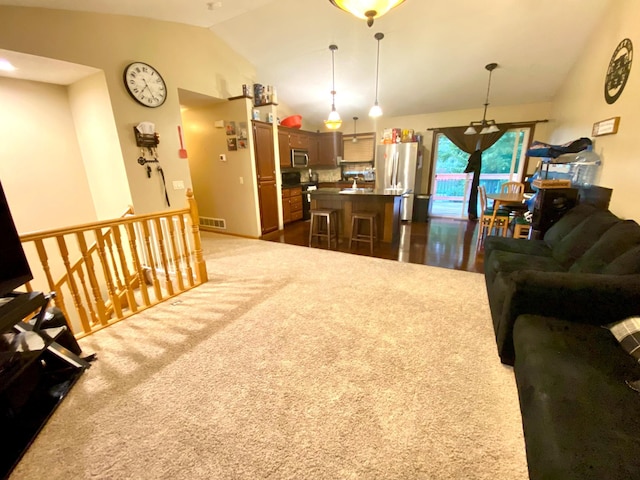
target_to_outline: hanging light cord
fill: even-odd
[[[378,102],[378,90],[379,68],[379,60],[380,42],[381,38],[380,37],[381,34],[376,34],[377,43],[377,53],[376,72],[376,76],[375,97],[375,103],[377,106]]]
[[[335,110],[335,93],[336,95],[335,86],[335,66],[334,59],[335,49],[338,47],[333,46],[331,46],[336,48],[331,48],[332,56],[332,92],[331,90],[332,98],[332,111]]]

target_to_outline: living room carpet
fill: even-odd
[[[206,233],[201,234],[210,282],[80,341],[85,353],[97,352],[97,359],[59,407],[11,475],[13,479],[394,479],[528,479],[516,386],[512,370],[502,365],[497,355],[482,275],[329,251]]]

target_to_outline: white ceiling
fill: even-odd
[[[328,0],[104,0],[0,0],[0,5],[31,6],[141,16],[210,28],[235,50],[254,64],[258,75],[257,82],[276,86],[279,99],[312,123],[320,123],[328,114],[331,104],[331,53],[328,47],[333,43],[339,47],[335,54],[336,108],[344,119],[366,116],[375,96],[376,31],[386,34],[380,45],[379,103],[388,117],[483,107],[487,88],[488,73],[483,66],[493,61],[499,64],[492,77],[490,104],[497,106],[551,101],[611,0],[430,0],[408,0],[368,27],[365,22],[332,6]]]

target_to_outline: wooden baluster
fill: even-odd
[[[157,300],[159,301],[163,299],[162,291],[159,280],[158,281],[156,270],[156,264],[152,250],[151,239],[150,231],[148,221],[143,221],[142,224],[144,235],[145,248],[147,256],[151,263],[150,267],[151,271],[152,283],[154,288],[154,292]]]
[[[189,282],[189,286],[193,287],[194,285],[193,270],[192,270],[190,253],[189,246],[187,242],[185,223],[185,218],[181,215],[177,218],[179,218],[180,231],[180,235],[183,247],[183,260],[186,266],[188,282]]]
[[[65,269],[67,274],[69,286],[74,304],[75,308],[78,313],[82,327],[84,332],[90,332],[91,328],[89,322],[86,311],[83,305],[73,274],[69,260],[69,255],[64,235],[57,235],[56,238]]]
[[[90,294],[86,284],[84,272],[82,263],[73,270],[76,272],[81,284],[82,290],[82,294],[84,294],[85,301],[87,305],[89,312],[89,317],[91,321],[91,325],[95,325],[99,323],[99,318],[94,308],[94,303],[92,302]]]
[[[164,240],[164,235],[161,226],[159,218],[154,218],[153,220],[157,237],[158,246],[160,254],[160,258],[165,274],[165,281],[168,294],[172,296],[174,293],[173,285],[170,276],[169,268],[165,249]]]
[[[207,282],[208,280],[206,265],[203,259],[203,255],[199,230],[199,215],[197,205],[191,189],[187,189],[186,195],[189,207],[192,227],[192,234],[194,242],[194,252],[197,276],[198,281],[201,283]]]
[[[118,226],[114,226],[111,231],[113,235],[124,279],[127,299],[128,299],[129,307],[134,313],[138,311],[137,303],[133,291],[131,278],[127,264],[127,260],[124,254],[122,245],[120,228]]]
[[[117,318],[122,318],[122,308],[119,295],[115,291],[113,280],[105,250],[106,240],[100,228],[94,230],[96,240],[98,255],[103,270],[109,297]]]
[[[93,302],[88,302],[95,305],[97,313],[96,323],[103,325],[107,325],[107,320],[104,301],[100,292],[100,289],[95,272],[95,267],[94,262],[87,246],[84,232],[77,232],[76,235],[77,240],[86,268],[89,279],[89,283],[91,287],[91,292],[93,296]]]
[[[39,259],[46,278],[48,287],[50,292],[55,292],[56,294],[54,301],[55,306],[61,310],[67,319],[70,318],[64,302],[64,297],[61,289],[56,287],[55,283],[53,280],[48,262],[48,258],[44,244],[43,239],[36,239],[34,242]]]
[[[115,279],[117,290],[118,295],[123,292],[125,287],[122,281],[116,260],[113,250],[114,247],[112,239],[113,233],[113,227],[111,227],[107,234],[104,236],[105,242],[109,256],[107,257],[110,259],[112,268],[112,274]]]
[[[133,223],[128,223],[125,225],[128,237],[129,245],[135,269],[137,273],[138,285],[145,305],[150,306],[150,301],[147,286],[143,269],[139,259],[136,240],[136,235]]]
[[[182,265],[180,252],[177,246],[175,235],[175,230],[174,219],[170,215],[167,220],[169,227],[169,234],[171,247],[173,251],[173,261],[177,278],[178,288],[181,292],[185,290],[182,272],[181,263]]]

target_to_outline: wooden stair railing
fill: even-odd
[[[116,219],[20,235],[35,279],[27,285],[27,290],[55,291],[55,306],[61,309],[69,321],[72,331],[78,339],[177,295],[207,281],[206,266],[203,259],[199,231],[197,206],[192,191],[187,190],[187,208],[145,215],[129,215]],[[40,269],[35,267],[39,259]],[[72,263],[71,256],[78,259]]]

